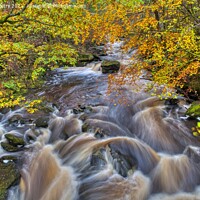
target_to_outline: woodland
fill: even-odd
[[[10,199],[37,200],[41,199],[54,200],[64,199],[71,200],[78,199],[83,200],[138,199],[142,200],[169,199],[200,199],[200,63],[200,0],[0,0],[0,151],[0,200]],[[109,62],[114,68],[113,72],[105,72]]]

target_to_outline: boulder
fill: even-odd
[[[102,71],[103,74],[114,73],[118,72],[120,68],[120,62],[118,61],[110,61],[104,60],[101,65]]]
[[[1,145],[4,150],[8,152],[16,152],[22,150],[22,147],[15,146],[10,144],[6,142],[1,142]]]
[[[200,163],[200,148],[195,146],[187,146],[183,153],[189,157],[190,159],[196,163]]]
[[[7,190],[12,186],[13,186],[19,182],[20,176],[19,170],[17,170],[16,164],[12,161],[5,160],[5,163],[4,160],[1,160],[0,165],[0,200],[4,200],[7,199]]]
[[[89,62],[94,60],[94,58],[93,54],[89,53],[85,53],[83,54],[79,54],[78,61],[81,62],[88,62],[89,60]]]
[[[12,123],[20,121],[20,123],[23,119],[23,118],[22,114],[17,114],[13,115],[12,117],[10,117],[8,121],[10,122],[8,123]]]
[[[7,133],[4,135],[7,140],[8,140],[9,144],[16,146],[19,145],[23,145],[24,147],[25,143],[25,142],[23,138],[23,135],[17,133],[13,133],[9,132],[11,133]]]
[[[49,126],[48,125],[49,117],[43,116],[45,117],[40,117],[36,119],[34,123],[35,123],[36,127],[41,127],[45,128]]]

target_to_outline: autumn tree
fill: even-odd
[[[134,79],[136,73],[140,73],[142,69],[150,71],[153,77],[152,78],[154,84],[161,84],[165,86],[163,92],[168,96],[172,95],[170,93],[166,94],[166,87],[177,88],[184,88],[200,92],[199,82],[200,58],[200,2],[197,0],[154,0],[152,1],[146,1],[137,5],[132,11],[131,15],[129,15],[130,24],[129,29],[129,35],[126,39],[125,49],[129,49],[133,47],[137,47],[137,53],[135,54],[133,59],[137,60],[134,65],[126,69],[124,73],[121,77],[121,82],[125,81],[127,75],[133,74],[132,78]]]
[[[37,0],[17,1],[13,0],[5,2],[1,0],[0,3],[1,6],[0,11],[1,15],[0,22],[0,77],[1,81],[0,88],[0,107],[9,107],[26,103],[26,100],[24,96],[27,90],[41,86],[43,80],[42,76],[47,70],[51,70],[62,65],[62,66],[73,65],[76,63],[77,53],[75,46],[85,39],[83,36],[87,30],[84,10],[81,4],[77,6],[72,6],[66,1],[57,1],[57,3],[47,3],[41,0]]]

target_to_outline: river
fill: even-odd
[[[107,96],[108,82],[108,76],[93,68],[99,63],[94,63],[89,66],[65,69],[61,68],[51,72],[50,77],[41,90],[31,95],[45,96],[51,104],[52,111],[48,116],[48,127],[37,127],[31,120],[23,124],[19,121],[11,123],[11,119],[16,116],[28,119],[27,114],[24,109],[20,109],[1,114],[1,124],[0,128],[3,135],[7,132],[23,135],[26,144],[18,151],[10,154],[21,160],[19,165],[21,177],[19,185],[11,188],[9,192],[8,200],[131,200],[190,200],[200,199],[200,142],[192,135],[190,122],[184,114],[186,107],[184,100],[181,96],[177,101],[161,100],[157,97],[153,97],[147,92],[134,90],[133,86],[123,86],[119,95],[114,94]],[[128,56],[121,53],[119,44],[115,44],[109,54],[101,59],[119,60],[124,64],[128,64],[132,51]],[[137,82],[141,85],[145,85],[150,81],[140,77]],[[118,103],[121,98],[125,103]],[[11,162],[9,159],[3,162]],[[2,154],[6,153],[2,149]]]

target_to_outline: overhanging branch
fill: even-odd
[[[6,16],[2,18],[4,19],[0,19],[0,25],[1,25],[7,22],[10,23],[12,23],[12,20],[9,20],[10,18],[21,15],[26,9],[28,6],[32,1],[33,0],[28,0],[26,4],[25,4],[21,10],[15,13],[14,14],[12,9],[11,12]]]

